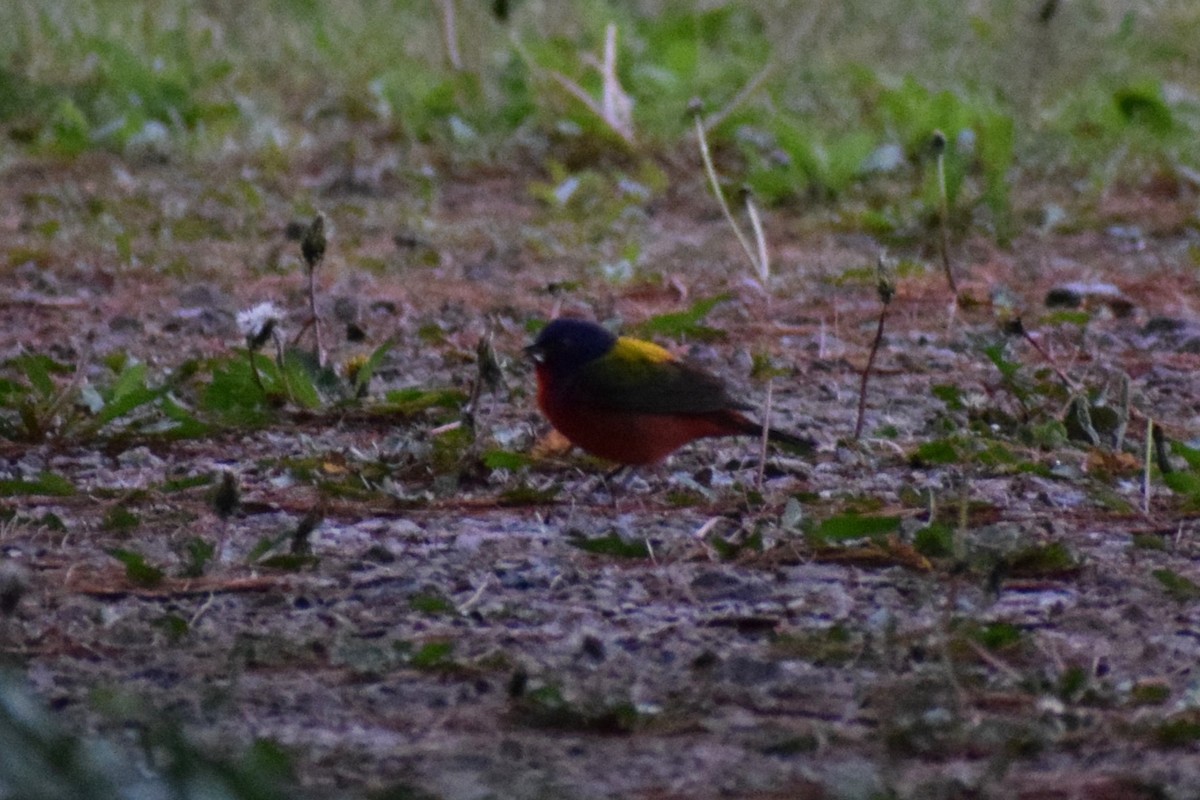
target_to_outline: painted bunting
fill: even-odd
[[[594,455],[626,465],[643,465],[658,462],[680,447],[698,438],[737,435],[762,436],[762,426],[741,413],[750,407],[733,399],[717,376],[681,362],[665,349],[649,342],[613,334],[596,323],[562,317],[549,323],[526,351],[536,362],[539,407],[557,430],[571,442]],[[771,429],[770,440],[810,450],[812,442]]]

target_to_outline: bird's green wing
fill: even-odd
[[[645,413],[706,413],[745,406],[733,400],[728,394],[721,380],[713,375],[675,360],[666,350],[646,342],[622,337],[608,354],[588,364],[577,372],[570,387],[571,395],[577,402],[596,408]]]

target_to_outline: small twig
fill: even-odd
[[[960,476],[959,487],[959,494],[958,517],[956,531],[956,558],[962,555],[958,552],[959,544],[967,532],[969,523],[970,507],[970,481],[968,475],[964,474]]]
[[[936,161],[936,165],[939,203],[940,254],[948,284],[957,302],[958,290],[949,257],[949,205],[945,167],[945,153],[947,142],[945,135],[940,130],[933,132],[932,145]]]
[[[770,422],[772,410],[773,392],[773,376],[768,377],[764,396],[761,428],[759,462],[756,477],[756,487],[761,491],[765,478],[765,472],[770,431]]]
[[[452,69],[459,72],[464,68],[459,50],[454,0],[441,0],[443,29],[447,55],[447,59]]]
[[[857,411],[857,417],[853,435],[853,439],[857,441],[861,436],[865,421],[867,386],[874,363],[884,335],[885,325],[891,301],[894,295],[895,287],[887,270],[882,254],[877,263],[877,289],[881,303],[881,307],[874,339],[869,352],[868,360],[861,377]]]
[[[188,621],[188,629],[191,630],[199,620],[213,605],[215,598],[215,593],[210,592],[204,601]]]
[[[770,264],[766,241],[761,219],[750,191],[745,191],[745,204],[757,247],[757,259],[755,263],[759,278],[763,285],[763,289],[767,296],[769,303],[770,297],[768,284],[770,276]]]
[[[1151,480],[1151,468],[1154,446],[1154,434],[1155,424],[1148,416],[1145,440],[1143,480],[1142,492],[1143,496],[1143,513],[1149,515],[1150,509],[1152,485]]]
[[[632,140],[632,102],[621,86],[617,74],[617,25],[611,22],[606,26],[604,54],[601,70],[602,84],[602,94],[601,99],[604,118],[614,127],[628,131],[630,140]]]
[[[86,376],[86,367],[91,358],[92,350],[92,340],[89,336],[85,344],[80,350],[70,378],[64,386],[51,398],[49,403],[41,413],[35,416],[42,417],[35,422],[39,429],[36,433],[41,434],[47,432],[62,409],[76,398]],[[71,419],[67,418],[59,429],[58,436],[64,435],[71,424]]]
[[[465,614],[479,602],[487,589],[491,586],[493,579],[492,573],[487,573],[484,579],[476,589],[472,596],[457,607],[458,614]]]
[[[1131,379],[1127,373],[1122,370],[1118,372],[1118,389],[1119,395],[1117,399],[1118,423],[1113,436],[1113,450],[1118,451],[1123,449],[1124,440],[1131,413],[1132,405]]]
[[[575,82],[561,73],[550,70],[547,74],[581,102],[629,145],[633,146],[635,142],[631,131],[615,126],[612,120],[606,118],[602,106],[597,101]]]
[[[763,68],[750,79],[747,83],[726,105],[706,119],[703,126],[706,131],[711,131],[723,123],[729,116],[758,90],[775,69],[775,62],[768,62]]]
[[[459,419],[436,427],[428,431],[429,436],[434,437],[442,435],[458,429],[462,428],[464,424],[463,420]]]
[[[325,361],[321,323],[317,312],[316,291],[316,273],[325,256],[327,243],[325,231],[325,216],[323,212],[318,212],[306,232],[301,243],[301,251],[308,270],[308,288],[310,315],[313,325],[318,365],[324,367]]]
[[[490,320],[487,329],[476,345],[476,374],[467,401],[463,407],[463,420],[474,434],[478,420],[479,410],[482,399],[482,394],[485,387],[494,394],[505,386],[503,367],[493,347],[493,330]]]
[[[1170,463],[1167,451],[1167,445],[1164,432],[1161,426],[1155,423],[1152,428],[1152,439],[1154,444],[1156,461],[1162,475],[1166,475],[1172,473],[1173,469]]]
[[[761,275],[762,271],[753,248],[734,217],[727,202],[712,160],[703,122],[701,117],[702,103],[698,100],[694,100],[688,105],[694,116],[698,142],[704,166],[714,194],[727,221],[733,230],[738,241],[755,271]]]
[[[734,217],[723,192],[712,160],[702,116],[702,104],[697,100],[693,100],[689,107],[694,116],[698,141],[705,170],[713,192],[726,219],[743,249],[757,277],[765,297],[764,314],[769,323],[771,319],[770,260],[765,234],[760,215],[749,191],[744,193],[744,201],[755,241],[753,247]],[[773,395],[773,377],[768,369],[767,383],[762,414],[759,461],[756,477],[756,487],[761,490],[764,481],[770,430],[770,419]],[[769,362],[766,327],[761,343],[762,352]]]
[[[253,381],[261,394],[266,398],[267,391],[256,363],[255,356],[255,351],[251,350],[247,350],[248,361]]]
[[[1063,384],[1072,392],[1081,393],[1083,388],[1063,372],[1056,362],[1037,341],[1019,319],[1012,321],[1011,326],[1015,328],[1026,342],[1030,344],[1033,348],[1052,370]]]
[[[705,521],[700,527],[693,532],[692,536],[703,548],[710,561],[715,562],[720,560],[719,555],[711,544],[707,542],[706,536],[723,520],[723,517],[715,516]]]
[[[965,642],[975,655],[999,672],[1003,673],[1007,677],[1015,683],[1021,683],[1025,678],[1016,670],[990,652],[983,646],[969,638],[963,638]]]
[[[751,194],[747,191],[744,199],[757,247],[757,270],[764,294],[764,314],[768,322],[771,322],[770,262],[765,235],[761,220]],[[773,396],[773,371],[768,364],[767,383],[763,403],[759,459],[756,477],[756,487],[761,491],[764,482],[769,438]],[[767,335],[765,329],[760,344],[762,355],[769,360]]]
[[[598,65],[593,57],[583,60],[601,73],[602,91],[599,101],[572,79],[555,70],[543,70],[546,74],[577,99],[603,122],[631,148],[636,145],[632,118],[633,101],[629,94],[621,87],[617,73],[617,25],[610,23],[606,30],[604,60]],[[516,50],[532,67],[537,68],[537,62],[517,43]]]

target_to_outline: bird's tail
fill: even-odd
[[[773,443],[791,452],[801,455],[810,455],[815,451],[817,442],[810,438],[775,429],[771,427],[768,431],[768,440]],[[762,426],[756,425],[757,435],[761,436]]]
[[[810,455],[815,451],[817,444],[813,439],[773,428],[768,428],[768,440],[788,451],[800,455]],[[738,423],[742,432],[749,436],[761,437],[763,432],[763,425],[738,413]]]

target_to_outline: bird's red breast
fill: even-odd
[[[700,438],[754,433],[758,426],[733,409],[702,413],[652,413],[599,407],[580,399],[554,392],[554,379],[543,366],[538,365],[538,405],[554,427],[570,441],[591,454],[622,464],[643,465],[657,463],[685,444]]]

